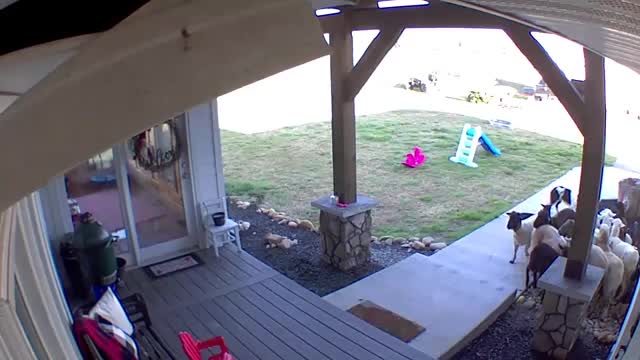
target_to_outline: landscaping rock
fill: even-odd
[[[392,238],[391,236],[383,236],[378,239],[383,242],[389,239],[393,239]]]
[[[401,244],[401,247],[406,248],[410,248],[412,245],[409,243],[404,243],[406,244]]]
[[[290,221],[289,223],[288,221],[288,226],[291,228],[296,228],[298,227],[298,223],[297,223],[294,221]]]
[[[387,245],[392,245],[393,243],[393,239],[391,238],[389,238],[384,241],[383,242]]]
[[[316,230],[314,225],[311,221],[307,220],[300,220],[299,223],[299,227],[310,231],[314,231]]]
[[[372,236],[371,239],[372,242],[378,242],[378,237],[374,236]]]
[[[244,221],[240,221],[239,223],[239,227],[241,231],[246,231],[250,228],[251,224],[248,222]]]
[[[437,242],[435,243],[431,243],[430,245],[430,249],[436,251],[443,249],[448,245],[444,242]]]
[[[422,242],[418,241],[415,241],[410,243],[411,248],[412,248],[416,250],[425,250],[426,248],[426,247]]]
[[[289,220],[287,219],[282,219],[278,221],[279,226],[280,225],[283,225],[288,224]]]
[[[405,238],[400,237],[393,239],[393,242],[398,243],[402,243],[407,241],[407,239]]]
[[[420,241],[420,238],[416,237],[412,237],[408,238],[408,240],[409,242],[413,242]]]
[[[284,238],[278,245],[278,247],[285,249],[289,249],[291,246],[296,245],[298,244],[298,240],[292,240],[288,238]]]
[[[247,201],[243,201],[239,200],[236,202],[236,206],[241,209],[247,209],[251,204],[251,203]]]
[[[424,245],[428,247],[435,241],[432,237],[428,236],[429,237],[423,237],[422,240],[421,240]]]
[[[265,236],[265,243],[266,241],[269,245],[276,246],[282,242],[285,237],[280,235],[269,233]]]

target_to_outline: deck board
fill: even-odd
[[[431,357],[410,346],[405,346],[406,344],[400,340],[387,334],[380,330],[370,325],[364,321],[334,306],[307,290],[303,288],[291,280],[283,276],[276,276],[272,279],[279,284],[285,287],[292,292],[302,297],[311,303],[321,308],[329,314],[341,320],[345,323],[376,341],[397,352],[410,359],[431,359]]]
[[[369,352],[357,343],[347,338],[338,331],[312,317],[269,290],[261,284],[250,287],[274,305],[282,309],[296,318],[301,324],[320,336],[327,341],[335,345],[345,353],[354,358],[359,360],[380,359],[381,358]]]
[[[251,289],[246,288],[239,291],[243,298],[257,307],[272,319],[301,338],[313,348],[328,358],[333,359],[338,359],[353,360],[354,358],[344,352],[320,336],[308,329],[292,317],[271,304],[261,297]]]
[[[268,316],[260,309],[246,300],[236,291],[225,296],[229,301],[240,309],[248,316],[263,327],[271,334],[275,334],[288,346],[303,358],[310,360],[329,360],[329,358],[308,344],[300,338]]]
[[[245,252],[239,252],[224,248],[219,259],[210,251],[202,251],[197,253],[203,261],[202,265],[154,279],[141,269],[127,271],[124,276],[126,287],[122,289],[123,294],[140,293],[148,303],[154,329],[177,358],[182,358],[183,351],[177,333],[187,331],[200,341],[222,335],[234,357],[239,360],[398,360],[431,359],[407,345],[326,302],[319,297],[286,278]],[[207,357],[214,352],[207,351],[202,353]]]

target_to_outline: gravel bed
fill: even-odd
[[[542,290],[537,289],[535,293],[526,296],[527,301],[519,304],[515,303],[490,326],[481,336],[477,338],[468,346],[454,357],[455,360],[516,360],[533,359],[540,360],[549,358],[531,350],[531,343],[533,336],[536,313],[540,308]],[[598,343],[592,335],[585,331],[581,331],[580,335],[567,359],[572,360],[606,360],[611,346]]]
[[[241,232],[241,237],[243,249],[258,259],[304,287],[320,296],[326,295],[347,286],[352,283],[387,267],[415,253],[409,252],[398,244],[388,245],[371,244],[371,258],[369,263],[347,272],[343,272],[325,263],[320,260],[320,251],[319,234],[309,231],[281,225],[273,221],[267,216],[256,212],[256,206],[252,205],[246,209],[239,208],[231,202],[228,207],[230,218],[249,222],[252,226],[246,231]],[[271,249],[265,248],[264,238],[269,232],[298,240],[298,244],[288,249],[275,248]],[[420,251],[425,255],[430,255],[431,251]]]

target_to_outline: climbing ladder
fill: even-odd
[[[455,156],[450,157],[450,161],[462,164],[474,168],[479,167],[473,161],[480,138],[482,135],[482,131],[480,126],[473,128],[468,124],[465,124],[462,131]]]

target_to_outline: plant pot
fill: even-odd
[[[223,212],[219,212],[212,214],[212,218],[215,225],[216,226],[222,226],[225,224],[226,218],[226,214]]]

